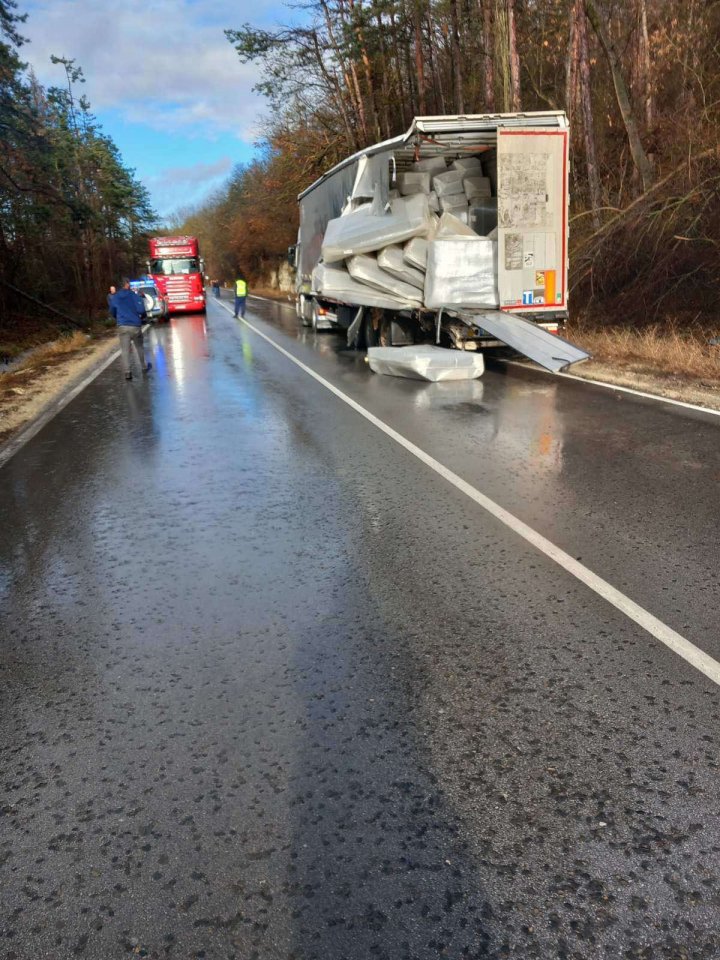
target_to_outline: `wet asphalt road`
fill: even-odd
[[[0,470],[0,958],[134,957],[342,960],[425,958],[720,958],[720,792],[718,788],[719,688],[483,511],[212,302],[206,319],[186,316],[150,333],[155,371],[125,384],[115,363]],[[720,657],[717,603],[719,418],[541,376],[489,370],[479,382],[429,385],[376,376],[334,336],[302,331],[287,308],[252,301],[248,318],[332,383],[714,657]]]

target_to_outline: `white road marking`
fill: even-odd
[[[587,378],[568,373],[547,370],[537,365],[529,366],[519,361],[503,360],[506,365],[524,369],[554,377],[559,377],[572,380],[586,384],[591,384],[607,389],[621,392],[647,399],[717,416],[720,416],[720,411],[699,405],[676,400],[618,385],[607,382]],[[248,299],[255,299],[267,302],[280,304],[294,310],[293,304],[254,295],[250,295]]]
[[[720,410],[714,409],[669,398],[602,381],[582,377],[569,373],[548,371],[538,366],[529,367],[520,361],[502,360],[506,365],[526,369],[553,377],[558,377],[571,380],[585,384],[591,384],[611,390],[621,392],[662,403],[668,404],[720,417]]]
[[[11,441],[4,451],[0,452],[0,469],[30,440],[51,420],[79,394],[111,364],[120,356],[120,349],[115,349],[100,366],[92,370],[90,374],[81,381],[58,402],[52,404],[50,408]]]
[[[241,322],[337,397],[498,520],[605,600],[720,687],[720,663],[685,638],[511,513],[496,503],[370,412],[309,367],[246,319]],[[231,313],[230,308],[220,304]]]

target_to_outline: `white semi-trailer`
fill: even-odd
[[[363,346],[398,345],[431,341],[470,350],[503,342],[554,371],[587,358],[588,354],[557,336],[568,314],[568,123],[563,112],[417,117],[405,135],[368,147],[336,165],[299,195],[300,225],[297,246],[290,251],[297,278],[297,313],[302,322],[315,327],[337,326],[348,329],[348,342]]]

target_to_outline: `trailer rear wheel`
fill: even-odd
[[[359,345],[366,348],[381,346],[392,346],[392,326],[391,321],[387,314],[384,310],[377,308],[372,308],[366,312],[363,329],[364,339],[364,344]]]

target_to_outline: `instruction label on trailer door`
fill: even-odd
[[[500,226],[509,228],[522,227],[544,227],[551,224],[552,216],[549,206],[548,187],[548,171],[550,164],[550,155],[546,153],[538,154],[519,154],[509,155],[503,158],[502,169],[503,192],[498,198],[498,222]]]

